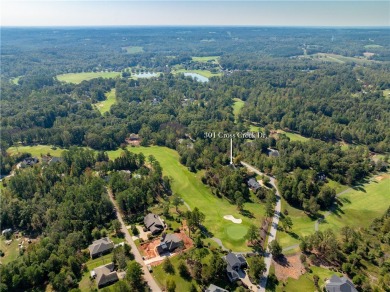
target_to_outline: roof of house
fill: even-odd
[[[160,245],[156,247],[159,254],[169,251],[173,251],[174,250],[182,245],[182,239],[177,236],[178,235],[172,234],[167,234],[162,236]]]
[[[208,288],[207,288],[205,292],[228,292],[228,290],[226,290],[217,286],[213,284],[210,284]]]
[[[31,166],[39,162],[38,158],[34,157],[29,157],[25,158],[22,162],[22,165]]]
[[[145,226],[153,232],[152,228],[153,229],[163,229],[164,224],[162,222],[159,216],[155,214],[151,213],[150,213],[144,217],[144,222]],[[159,227],[160,226],[162,227]]]
[[[49,163],[50,164],[58,163],[62,162],[62,158],[60,157],[52,157],[52,158]]]
[[[357,292],[357,290],[349,279],[345,277],[341,277],[341,278],[336,275],[333,275],[328,281],[326,285],[326,290],[329,292]]]
[[[112,241],[110,241],[108,237],[107,237],[94,241],[88,248],[89,250],[91,255],[93,255],[101,253],[111,249],[115,246],[114,245]]]
[[[111,282],[119,280],[118,276],[116,271],[114,271],[114,263],[110,263],[96,268],[95,267],[94,271],[96,275],[96,282],[98,286],[99,287]]]
[[[260,184],[253,178],[250,178],[248,181],[248,186],[254,189],[256,189],[260,188]]]
[[[228,265],[226,269],[228,275],[232,280],[237,279],[239,278],[239,274],[233,269]]]
[[[244,264],[246,264],[246,260],[245,259],[242,255],[238,254],[237,254],[230,253],[226,255],[226,261],[228,265],[228,269],[230,265],[230,267],[233,267],[237,265],[240,267]]]
[[[170,250],[171,247],[178,246],[182,241],[182,239],[177,236],[178,235],[172,234],[167,234],[162,238],[161,243],[165,243]]]
[[[278,157],[280,155],[278,150],[274,149],[267,148],[269,149],[267,149],[268,151],[268,156],[273,157]]]

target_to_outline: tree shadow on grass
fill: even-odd
[[[240,214],[246,217],[250,218],[254,218],[254,217],[253,213],[248,210],[244,210],[244,209],[240,211]]]

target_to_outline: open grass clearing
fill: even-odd
[[[14,155],[18,153],[29,153],[34,157],[41,157],[41,155],[45,155],[49,154],[53,156],[61,156],[61,153],[67,149],[57,148],[52,146],[44,145],[36,145],[34,146],[13,146],[8,148],[7,151],[10,155]]]
[[[143,47],[139,46],[125,46],[127,47],[122,47],[122,49],[126,51],[129,54],[133,54],[140,53],[144,52]]]
[[[325,61],[329,61],[342,64],[347,62],[351,62],[359,64],[366,64],[374,62],[369,60],[368,60],[365,58],[352,57],[348,57],[340,55],[335,54],[323,53],[318,53],[316,54],[310,56],[312,56],[316,59],[324,60]]]
[[[325,221],[318,226],[321,231],[329,228],[337,232],[344,226],[348,226],[354,228],[369,227],[369,226],[375,218],[382,216],[390,204],[390,173],[386,173],[376,176],[374,180],[359,187],[349,190],[338,197],[342,204],[342,206],[333,213],[326,217]]]
[[[113,105],[117,102],[116,95],[116,91],[114,87],[111,91],[105,94],[106,96],[106,100],[103,101],[98,103],[95,105],[96,107],[100,112],[102,114],[109,111],[112,105]]]
[[[265,211],[264,206],[255,201],[244,203],[244,209],[254,218],[245,217],[238,212],[237,207],[226,200],[215,197],[211,192],[207,186],[202,183],[199,175],[191,172],[179,162],[179,154],[175,151],[165,147],[152,146],[150,147],[128,147],[129,151],[137,153],[143,152],[146,157],[153,155],[160,163],[163,169],[164,174],[173,179],[172,186],[173,191],[181,196],[183,199],[192,209],[196,207],[207,216],[203,225],[216,237],[222,240],[224,246],[235,251],[250,251],[251,249],[246,246],[246,240],[243,238],[233,238],[229,235],[228,228],[232,223],[224,219],[223,216],[228,215],[232,215],[236,218],[242,219],[242,226],[246,228],[255,222],[259,222],[264,216]],[[122,150],[116,150],[107,152],[111,159],[119,156]]]
[[[234,116],[236,121],[238,120],[238,117],[241,111],[245,104],[246,103],[242,100],[238,98],[234,98],[233,111]]]
[[[390,89],[385,89],[387,90],[383,90],[383,96],[387,98],[390,98]]]
[[[70,83],[80,84],[82,81],[89,80],[97,78],[116,78],[121,76],[121,72],[83,72],[79,73],[69,73],[65,74],[57,75],[57,79],[60,81]]]
[[[369,45],[365,45],[364,48],[367,49],[371,49],[382,48],[383,46],[375,44],[371,44]]]
[[[17,76],[19,77],[12,78],[10,79],[11,83],[16,84],[14,85],[19,85],[19,83],[18,83],[20,79],[22,76]]]
[[[16,260],[19,255],[19,246],[17,245],[21,242],[13,238],[11,243],[8,245],[4,242],[6,242],[6,240],[4,236],[1,236],[0,239],[0,251],[1,249],[4,253],[4,257],[0,257],[0,262],[4,265],[5,265],[15,260]]]
[[[277,132],[281,134],[285,134],[291,141],[298,141],[305,142],[310,138],[307,138],[301,135],[296,133],[288,132],[281,130],[277,130]]]
[[[205,56],[203,57],[192,57],[192,61],[203,63],[207,63],[218,64],[219,62],[220,57],[218,56]]]
[[[290,278],[289,277],[284,286],[282,282],[281,280],[278,286],[277,286],[275,291],[279,292],[286,291],[292,292],[311,291],[316,291],[316,288],[313,280],[312,275],[306,273],[306,274],[302,275],[299,279],[294,279]],[[273,291],[271,290],[266,290],[269,291]]]

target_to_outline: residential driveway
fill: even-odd
[[[151,291],[156,292],[162,291],[152,276],[143,260],[141,255],[137,247],[131,237],[122,218],[122,216],[119,211],[119,207],[113,197],[112,191],[107,188],[107,192],[111,201],[115,207],[116,209],[116,214],[118,219],[121,224],[121,230],[124,234],[126,240],[131,247],[131,250],[134,256],[136,261],[141,265],[144,273],[144,278],[151,290]]]
[[[133,240],[136,240],[141,238],[145,241],[148,240],[148,235],[152,233],[149,231],[145,232],[142,227],[137,225],[136,227],[139,232],[139,235],[133,236],[132,237]]]
[[[270,267],[272,262],[272,255],[269,251],[269,245],[272,240],[276,239],[277,228],[280,216],[281,208],[281,199],[280,194],[276,186],[275,178],[267,176],[271,179],[270,180],[270,184],[275,188],[276,192],[276,198],[277,202],[276,202],[274,214],[271,227],[269,234],[266,251],[264,256],[264,260],[266,265],[266,270],[260,280],[260,285],[259,292],[265,292],[265,288],[267,283],[267,279],[270,271]],[[250,165],[244,162],[240,162],[244,166],[249,170],[257,174],[266,176],[266,174],[262,173],[257,169]]]

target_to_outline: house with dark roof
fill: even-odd
[[[278,150],[269,148],[268,147],[267,152],[268,156],[271,157],[279,157],[280,155]]]
[[[256,179],[252,178],[250,178],[247,183],[248,187],[252,189],[254,191],[258,190],[260,187],[260,185]]]
[[[87,248],[89,249],[91,258],[96,258],[108,253],[114,248],[114,243],[107,237],[96,240]]]
[[[221,288],[213,284],[210,284],[208,288],[204,291],[207,292],[228,292],[228,290]]]
[[[63,159],[60,157],[52,157],[49,163],[51,165],[57,163],[61,163]]]
[[[247,267],[247,263],[243,255],[238,254],[228,253],[224,258],[227,264],[226,272],[230,281],[233,282],[239,279],[240,278],[238,272],[243,268]]]
[[[163,254],[170,252],[172,252],[183,245],[183,241],[177,235],[173,234],[163,234],[162,238],[161,236],[161,241],[160,245],[157,246],[157,251],[160,255]]]
[[[155,214],[151,213],[150,213],[144,217],[144,224],[147,230],[152,231],[150,232],[154,235],[159,233],[163,231],[164,229],[164,224],[159,216]]]
[[[91,278],[95,278],[97,286],[99,289],[103,287],[107,286],[119,280],[117,272],[114,270],[115,266],[113,262],[96,268],[91,272]]]
[[[333,275],[326,283],[326,291],[329,292],[357,292],[357,290],[349,279],[343,276],[341,278],[336,275]]]
[[[37,163],[39,162],[38,158],[34,157],[30,157],[26,158],[21,162],[20,167],[24,168],[28,167],[32,167],[33,166]]]

